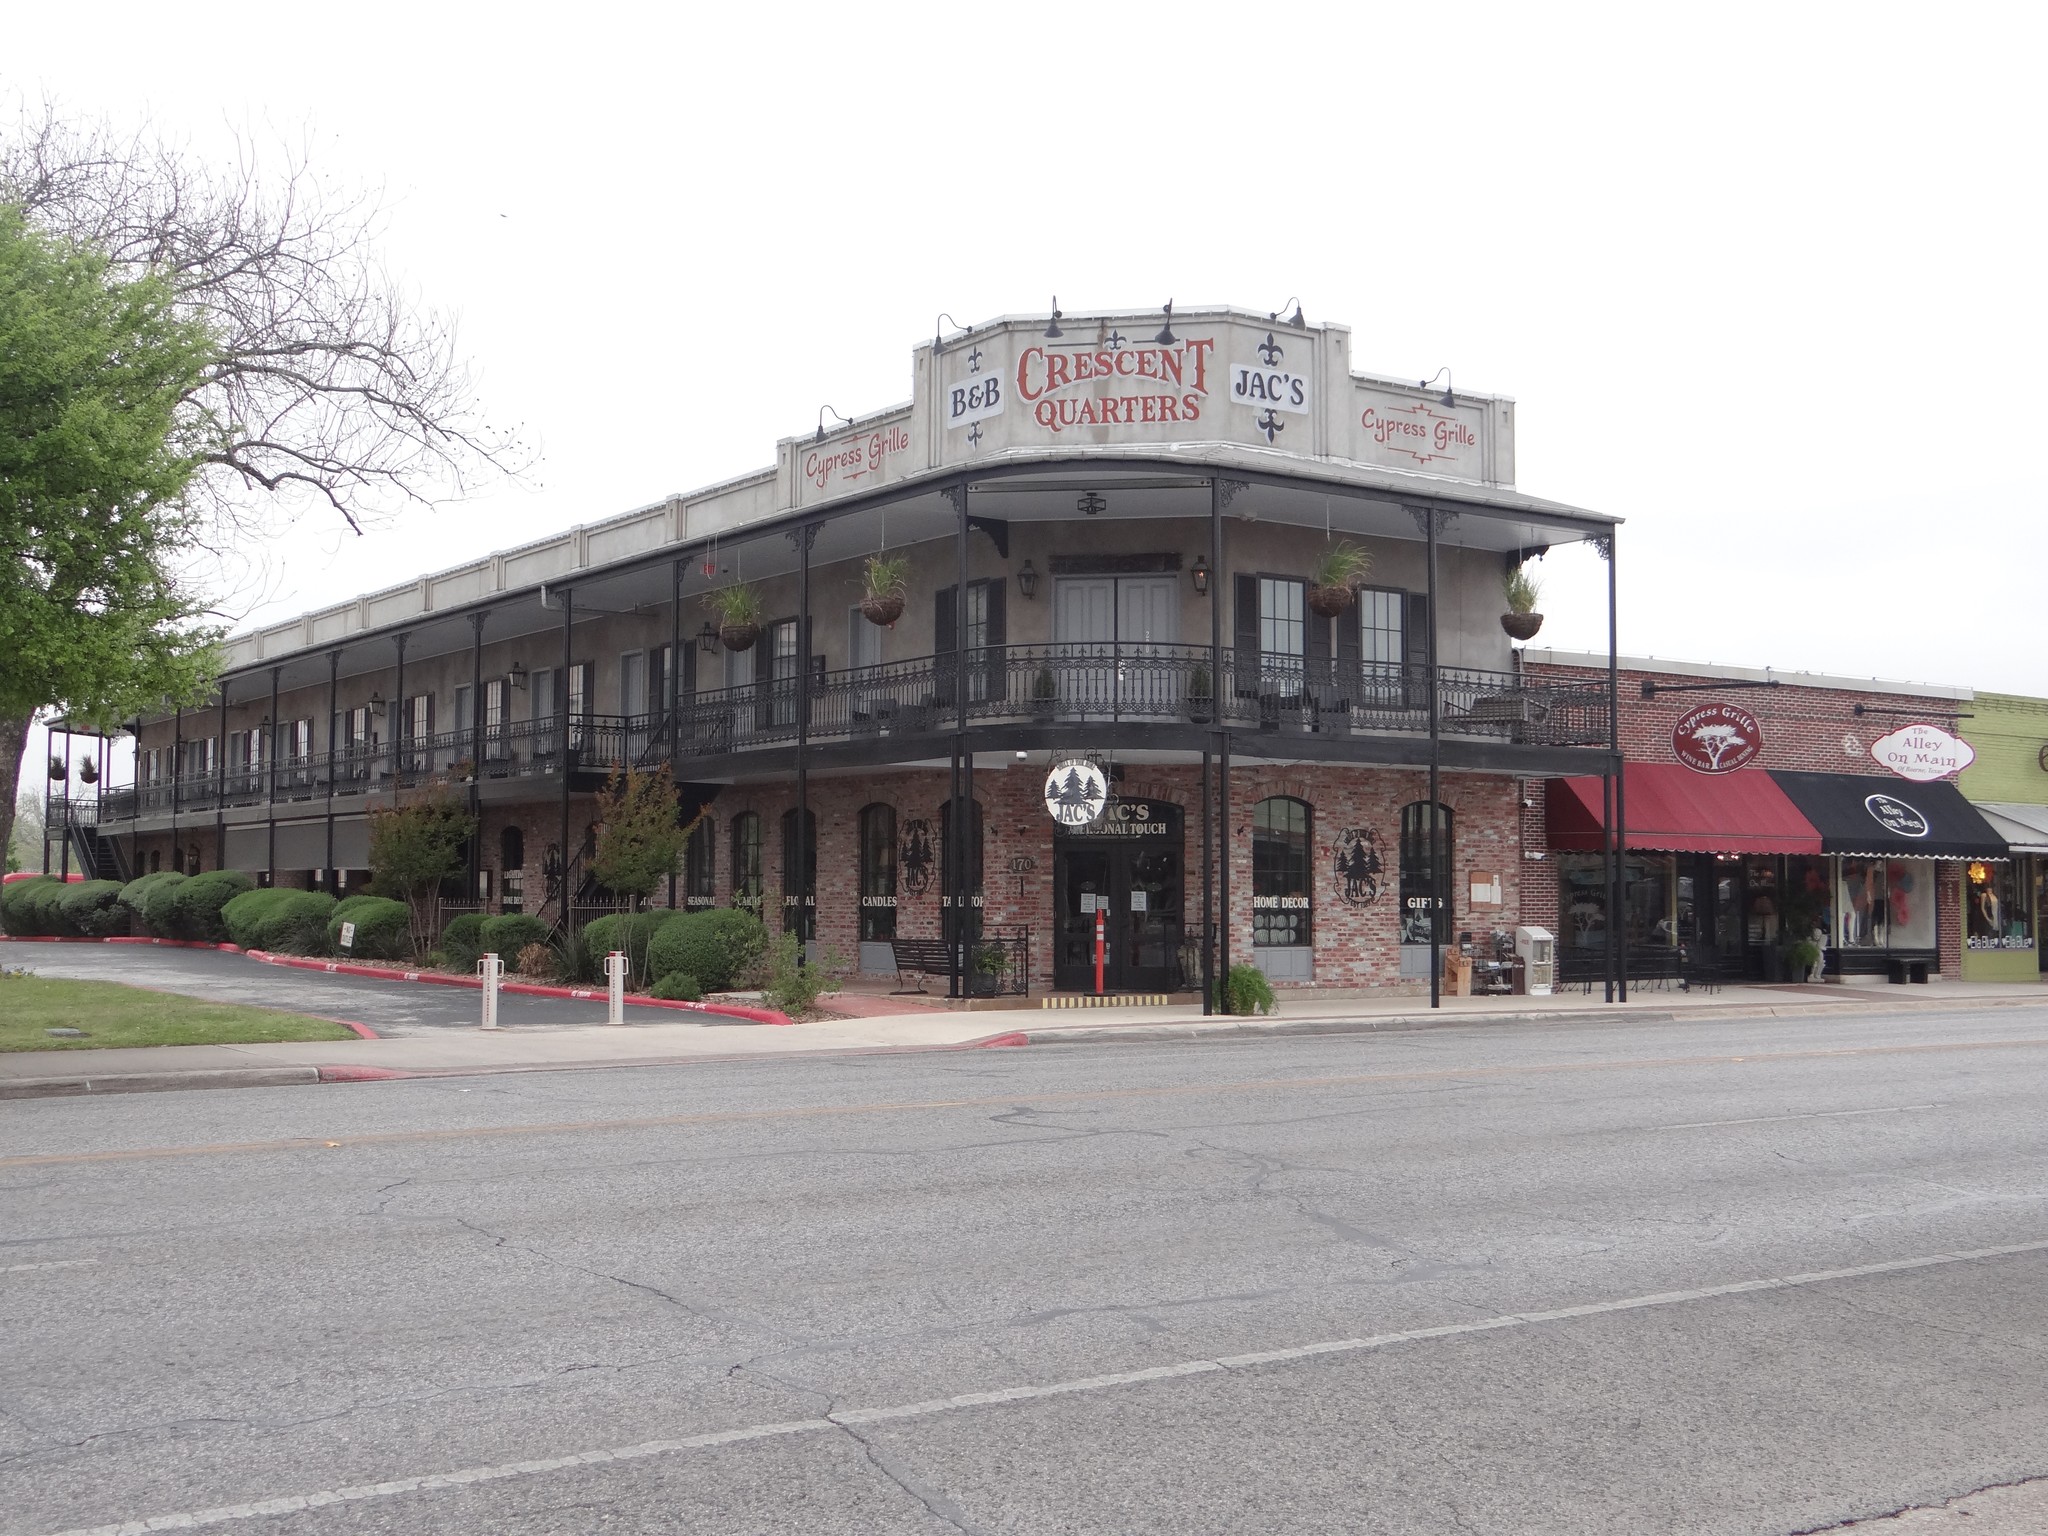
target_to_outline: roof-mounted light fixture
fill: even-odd
[[[1269,323],[1280,323],[1280,315],[1290,304],[1294,306],[1293,313],[1284,323],[1298,329],[1306,329],[1306,324],[1299,298],[1291,298],[1273,312],[1269,313]]]
[[[942,349],[943,341],[942,322],[951,321],[958,330],[966,331],[965,327],[947,312],[941,312],[935,319],[935,329],[933,345],[933,351],[936,356]]]
[[[1453,407],[1457,403],[1451,387],[1451,368],[1445,367],[1440,369],[1428,379],[1421,380],[1418,387],[1429,388],[1440,378],[1445,381],[1445,390],[1440,402],[1447,407]]]
[[[834,416],[841,425],[849,427],[853,425],[852,421],[828,405],[823,405],[820,409],[815,441],[820,442],[824,441],[826,435],[824,425],[824,419],[827,414]]]
[[[1171,320],[1173,309],[1173,301],[1169,300],[1164,306],[1165,324],[1155,339],[1158,345],[1167,346],[1176,345],[1178,340],[1174,335],[1171,328]]]
[[[1062,316],[1062,312],[1057,303],[1057,296],[1053,295],[1051,315],[1049,323],[1043,334],[1046,339],[1058,339],[1063,336],[1063,332],[1058,323]]]

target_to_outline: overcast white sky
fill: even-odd
[[[546,451],[534,480],[351,538],[314,513],[268,552],[270,620],[771,463],[774,439],[811,427],[823,402],[851,414],[908,398],[910,350],[943,309],[969,323],[1006,312],[1224,302],[1266,310],[1297,294],[1311,316],[1350,324],[1356,368],[1419,377],[1450,365],[1456,385],[1518,399],[1520,486],[1629,519],[1619,549],[1625,652],[2048,692],[2039,600],[2048,561],[2040,221],[2043,7],[1414,5],[438,6],[37,6],[10,17],[0,85],[124,119],[146,108],[207,155],[237,126],[311,135],[324,173],[388,189],[388,260],[432,301],[457,311],[494,419],[524,421]],[[1604,576],[1582,553],[1548,560],[1546,642],[1604,648]]]

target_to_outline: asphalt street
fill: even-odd
[[[621,1532],[1795,1533],[2048,1474],[2048,1008],[1967,1013],[1466,1029],[1209,1045],[1080,1046],[16,1103],[0,1106],[0,1531],[45,1536],[152,1520],[246,1534]]]
[[[0,941],[0,962],[52,978],[117,982],[169,991],[217,1002],[246,1004],[365,1024],[382,1036],[399,1036],[450,1028],[476,1029],[481,1015],[480,993],[467,988],[407,983],[266,964],[234,953],[142,945],[67,945]],[[554,1027],[604,1023],[605,1003],[502,993],[499,1018],[504,1026]]]

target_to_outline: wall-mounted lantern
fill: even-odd
[[[715,654],[719,646],[718,633],[707,618],[697,637],[698,647],[703,654]]]
[[[1197,555],[1190,572],[1191,578],[1195,592],[1199,595],[1208,595],[1210,580],[1210,570],[1203,555]]]
[[[1038,574],[1035,570],[1031,560],[1027,558],[1016,576],[1019,593],[1027,600],[1034,598],[1038,582]]]

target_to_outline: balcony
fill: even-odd
[[[899,736],[914,756],[931,756],[931,744],[912,749],[911,739],[938,737],[956,727],[962,688],[969,725],[1214,725],[1218,704],[1207,646],[1054,644],[999,647],[943,656],[816,674],[811,680],[808,739],[818,745]],[[1398,663],[1336,662],[1223,652],[1222,723],[1236,735],[1289,734],[1332,741],[1428,736],[1431,698],[1428,668]],[[435,781],[492,783],[555,777],[562,767],[562,721],[557,717],[486,727],[480,743],[470,731],[278,762],[274,798],[280,806],[381,795]],[[570,720],[567,743],[569,771],[592,783],[618,765],[675,761],[680,777],[695,760],[790,748],[797,741],[798,695],[794,677],[698,693],[671,715],[592,715]],[[1538,747],[1604,748],[1610,721],[1605,683],[1533,685],[1517,674],[1446,668],[1436,672],[1436,700],[1442,737]],[[257,768],[107,791],[99,798],[101,822],[179,814],[265,804],[271,799],[270,768]]]

